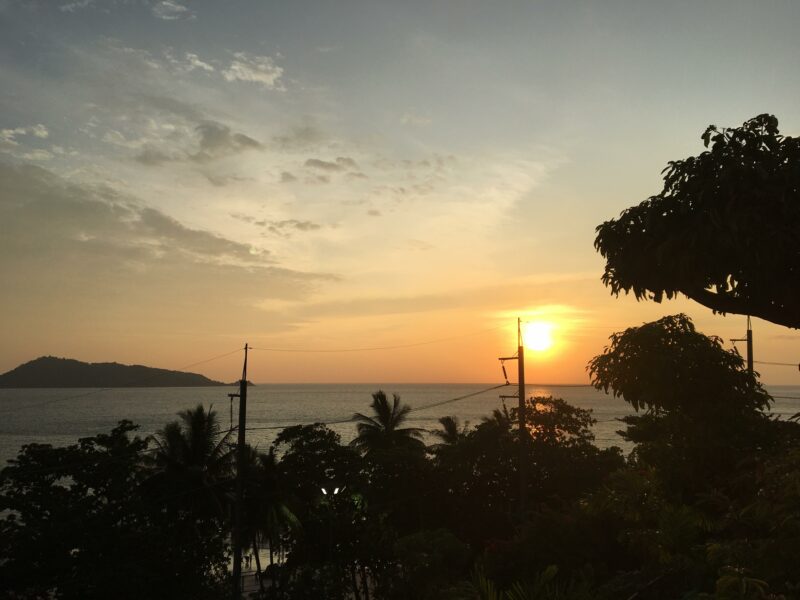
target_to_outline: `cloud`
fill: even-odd
[[[36,124],[36,125],[25,127],[20,127],[0,130],[0,143],[12,146],[18,145],[17,137],[24,136],[31,136],[42,139],[45,139],[49,137],[49,131],[43,124]]]
[[[146,166],[157,166],[167,162],[175,160],[175,157],[167,154],[156,148],[147,145],[141,152],[134,157],[134,160]]]
[[[319,159],[312,158],[305,161],[304,166],[309,168],[316,169],[333,172],[338,172],[346,169],[341,165],[336,162],[331,162]]]
[[[356,171],[359,167],[355,160],[349,157],[340,157],[335,158],[335,162],[314,158],[307,159],[304,164],[305,167],[315,169],[331,172],[339,172],[351,169]]]
[[[369,216],[376,217],[380,217],[382,214],[379,210],[375,209],[371,209],[367,211],[367,215]]]
[[[175,56],[170,49],[164,51],[164,55],[169,63],[180,71],[188,73],[198,69],[210,73],[216,72],[215,66],[201,59],[197,54],[189,52],[185,52],[182,58]]]
[[[0,212],[10,241],[19,240],[19,236],[28,237],[33,230],[48,238],[43,248],[59,243],[70,247],[70,241],[92,241],[97,245],[113,250],[114,254],[142,258],[158,258],[169,255],[205,262],[258,266],[269,264],[268,254],[249,245],[227,239],[210,232],[189,228],[159,210],[144,206],[107,188],[98,188],[74,184],[38,167],[14,167],[0,163]],[[10,256],[21,256],[12,252]]]
[[[72,2],[59,6],[59,10],[63,12],[75,12],[79,10],[85,9],[93,4],[95,0],[79,0]]]
[[[190,157],[196,161],[205,161],[227,155],[236,154],[249,150],[262,149],[262,144],[254,139],[244,134],[232,132],[230,128],[220,123],[213,121],[206,121],[196,126],[196,131],[199,136],[199,151]]]
[[[248,180],[247,177],[231,174],[221,174],[204,172],[203,174],[210,183],[216,187],[222,187],[234,182],[239,182]]]
[[[281,183],[289,183],[297,181],[297,177],[295,176],[291,173],[287,171],[282,171],[280,179]]]
[[[273,141],[278,148],[285,151],[294,151],[306,149],[318,145],[326,140],[327,137],[323,131],[313,124],[306,123],[289,128],[289,132],[274,137]]]
[[[318,224],[307,220],[288,219],[288,220],[275,221],[270,223],[268,229],[273,232],[280,233],[287,229],[307,232],[306,231],[318,230],[322,227]]]
[[[50,151],[42,149],[36,149],[20,154],[19,157],[25,160],[38,161],[42,161],[49,160],[54,157]]]
[[[152,11],[153,15],[162,20],[170,20],[189,19],[194,18],[194,13],[185,6],[175,0],[163,0],[152,6]]]
[[[418,126],[424,126],[432,124],[432,119],[428,117],[418,115],[412,112],[407,112],[400,117],[401,123],[405,125]]]
[[[189,70],[197,69],[198,68],[212,73],[216,69],[211,65],[199,59],[199,57],[195,54],[186,52],[185,57],[186,61],[189,66]]]
[[[357,170],[359,167],[355,160],[349,157],[337,157],[335,163],[346,169]]]
[[[206,230],[190,227],[159,210],[113,190],[71,181],[39,167],[0,164],[0,269],[7,292],[0,294],[0,313],[6,317],[4,334],[15,337],[26,331],[44,345],[65,337],[86,335],[98,339],[112,337],[122,343],[145,336],[156,342],[166,336],[228,335],[232,332],[286,328],[287,318],[275,319],[253,307],[266,298],[290,302],[307,301],[319,284],[336,279],[328,274],[295,271],[278,265],[269,252]]]
[[[103,141],[136,150],[134,161],[146,166],[159,166],[167,162],[182,162],[189,161],[202,163],[252,150],[264,150],[263,144],[245,133],[233,131],[228,125],[208,118],[201,109],[191,104],[165,96],[141,95],[136,97],[127,109],[124,123],[130,131],[127,135],[117,130],[108,130],[102,137]],[[213,185],[220,185],[223,180],[220,176],[203,173]]]
[[[206,115],[201,109],[194,105],[168,96],[144,94],[141,94],[135,97],[141,103],[145,105],[156,109],[161,112],[177,116],[192,122],[197,123],[201,122],[207,119]]]
[[[256,83],[267,89],[281,91],[285,90],[281,81],[284,71],[282,67],[276,65],[272,58],[268,56],[253,55],[243,52],[235,52],[233,62],[221,73],[227,81],[240,81]]]
[[[320,224],[307,220],[290,219],[275,221],[268,221],[265,219],[258,219],[250,215],[239,213],[229,213],[232,218],[260,227],[266,228],[271,232],[288,238],[290,231],[298,231],[305,232],[322,229]]]

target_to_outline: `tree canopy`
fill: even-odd
[[[386,395],[381,389],[372,394],[373,400],[369,407],[373,410],[373,416],[368,416],[361,413],[355,413],[353,419],[356,423],[357,436],[352,441],[353,446],[366,454],[381,451],[404,449],[424,449],[421,429],[412,427],[400,427],[406,420],[411,408],[401,403],[399,395],[394,394],[391,405]]]
[[[638,300],[651,299],[658,302],[681,293],[716,312],[753,315],[787,327],[800,328],[800,306],[796,301],[800,288],[800,138],[780,135],[776,116],[763,114],[747,121],[739,128],[708,127],[701,137],[707,149],[697,156],[670,162],[664,170],[664,186],[661,192],[598,226],[595,247],[607,261],[602,281],[616,294],[632,292]]]
[[[769,406],[770,397],[754,376],[743,369],[743,359],[736,353],[724,349],[720,338],[699,333],[687,315],[677,314],[612,334],[611,343],[602,354],[592,359],[587,367],[594,387],[621,396],[637,411],[646,409],[662,412],[680,411],[691,414],[738,410],[763,410]]]

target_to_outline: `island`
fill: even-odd
[[[155,368],[139,365],[125,365],[114,362],[106,363],[87,363],[73,359],[48,356],[43,356],[23,364],[5,373],[0,376],[0,388],[114,388],[137,387],[192,387],[225,386],[223,382],[212,380],[200,374]]]

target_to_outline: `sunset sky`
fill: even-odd
[[[703,332],[728,338],[744,336],[744,316],[720,317],[686,299],[657,304],[612,297],[600,281],[604,263],[593,247],[595,226],[662,189],[660,173],[668,161],[702,152],[701,132],[711,123],[733,127],[762,112],[776,114],[783,134],[800,136],[800,3],[794,1],[548,2],[364,2],[117,0],[0,0],[0,373],[43,354],[177,368],[251,344],[250,379],[261,382],[495,382],[502,378],[497,358],[514,353],[516,318],[551,322],[555,344],[548,352],[529,354],[528,381],[586,383],[585,363],[602,350],[611,332],[677,312],[687,312]],[[800,332],[755,320],[755,360],[797,363],[800,358]],[[231,382],[241,374],[240,354],[189,369]],[[766,384],[800,384],[798,369],[757,364]],[[407,345],[393,350],[327,351]]]

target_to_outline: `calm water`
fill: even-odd
[[[78,438],[108,431],[121,419],[126,418],[138,424],[142,435],[155,433],[178,412],[201,403],[218,411],[222,425],[227,428],[230,417],[228,393],[239,391],[233,387],[211,387],[207,388],[131,388],[108,390],[74,389],[0,389],[0,466],[15,456],[22,445],[33,442],[60,445],[74,443]],[[380,387],[373,384],[263,384],[248,389],[248,427],[285,427],[293,424],[347,419],[355,412],[369,413],[370,394]],[[631,412],[627,404],[588,386],[532,386],[527,387],[527,395],[560,397],[574,405],[592,410],[598,422],[594,429],[598,446],[623,445],[615,430],[620,428],[616,419]],[[515,394],[515,388],[507,387],[439,406],[418,410],[410,414],[410,425],[427,429],[435,428],[439,417],[452,414],[475,425],[494,409],[503,406],[499,394]],[[491,386],[474,384],[391,384],[382,386],[387,394],[399,393],[403,401],[414,408],[445,401],[482,390]],[[800,386],[770,386],[768,391],[777,397],[772,411],[787,417],[800,412]],[[263,449],[267,448],[279,429],[248,431],[248,441]],[[347,441],[353,438],[355,428],[352,422],[330,426]],[[508,406],[513,406],[517,399],[507,399]]]

